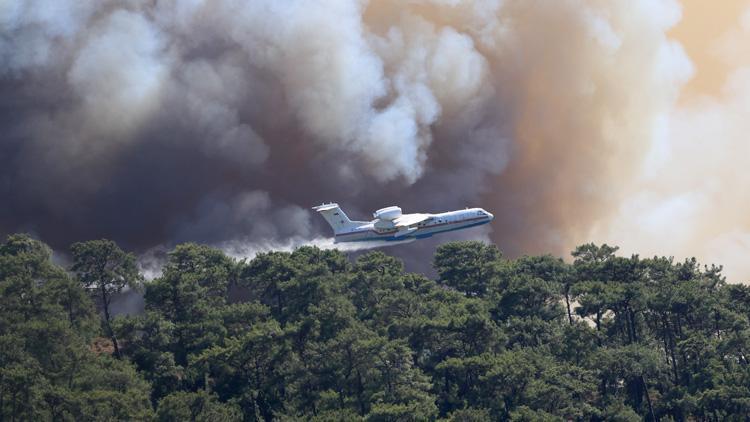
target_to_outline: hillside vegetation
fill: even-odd
[[[144,283],[133,256],[106,239],[72,245],[72,265],[66,269],[52,263],[50,248],[25,235],[12,235],[0,247],[0,420],[158,420],[162,421],[303,420],[325,421],[646,420],[745,420],[750,413],[750,288],[725,283],[718,268],[663,258],[618,257],[611,246],[582,245],[572,253],[572,264],[548,255],[505,259],[496,247],[474,242],[446,243],[433,256],[438,280],[405,272],[401,261],[381,252],[370,252],[350,261],[344,253],[304,246],[292,253],[270,252],[248,261],[235,261],[216,249],[194,244],[179,245],[171,252],[162,277]],[[111,298],[127,286],[143,290],[146,309],[140,316],[113,317]]]

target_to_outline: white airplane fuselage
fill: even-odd
[[[334,230],[335,242],[390,241],[404,241],[410,239],[418,239],[430,237],[439,233],[464,229],[489,223],[495,218],[492,214],[480,208],[469,208],[461,210],[432,214],[401,214],[399,207],[391,207],[378,210],[374,215],[376,220],[368,221],[350,221],[337,204],[329,204],[313,208],[322,213]],[[398,209],[396,218],[389,218],[387,211],[392,211]],[[340,223],[331,220],[341,218]]]

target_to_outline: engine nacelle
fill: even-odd
[[[377,219],[390,221],[396,219],[402,215],[402,211],[400,207],[396,206],[391,206],[384,208],[380,209],[373,213],[373,217]]]

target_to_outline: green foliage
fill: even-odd
[[[248,261],[236,261],[214,248],[192,244],[178,245],[170,254],[162,276],[145,284],[146,312],[137,316],[113,317],[108,308],[112,298],[127,285],[140,285],[134,257],[107,240],[74,244],[72,274],[52,263],[49,247],[24,235],[13,235],[0,248],[0,420],[389,421],[528,421],[745,420],[750,410],[750,288],[725,284],[720,267],[700,267],[696,261],[616,256],[617,248],[587,244],[574,250],[572,264],[548,255],[505,259],[495,247],[477,242],[456,242],[439,246],[434,259],[438,281],[405,272],[402,262],[379,251],[360,255],[352,263],[342,252],[303,247],[291,253],[265,252]],[[97,324],[96,305],[104,316]]]
[[[112,241],[102,239],[72,244],[71,249],[74,262],[71,268],[81,284],[99,304],[102,311],[102,321],[107,335],[112,341],[116,356],[121,357],[119,343],[112,327],[111,303],[113,296],[120,293],[126,287],[137,288],[142,278],[138,271],[134,255],[125,252]]]
[[[466,241],[449,243],[442,245],[437,249],[434,260],[434,265],[442,282],[449,286],[470,296],[483,295],[486,291],[497,268],[501,254],[494,245],[485,245],[479,242]]]
[[[95,311],[82,284],[75,281],[62,269],[51,262],[51,251],[43,244],[25,235],[12,235],[0,247],[0,376],[0,420],[54,420],[77,421],[112,420],[149,420],[153,414],[149,400],[150,386],[135,370],[131,363],[114,359],[110,356],[95,353],[92,346],[97,330]]]
[[[214,395],[210,395],[202,391],[197,392],[175,392],[163,398],[159,403],[155,418],[160,422],[171,422],[188,421],[203,422],[222,421],[229,422],[242,420],[242,415],[240,410],[237,406],[230,403],[221,403]]]

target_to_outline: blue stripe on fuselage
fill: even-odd
[[[465,226],[449,228],[447,229],[425,234],[415,234],[419,232],[418,231],[414,234],[405,236],[398,237],[394,236],[384,237],[372,237],[359,239],[347,240],[340,243],[349,242],[372,241],[398,241],[407,239],[412,238],[421,239],[430,237],[436,234],[444,233],[468,228],[477,226],[489,223],[491,220],[487,219],[487,220],[475,223],[470,224]]]

